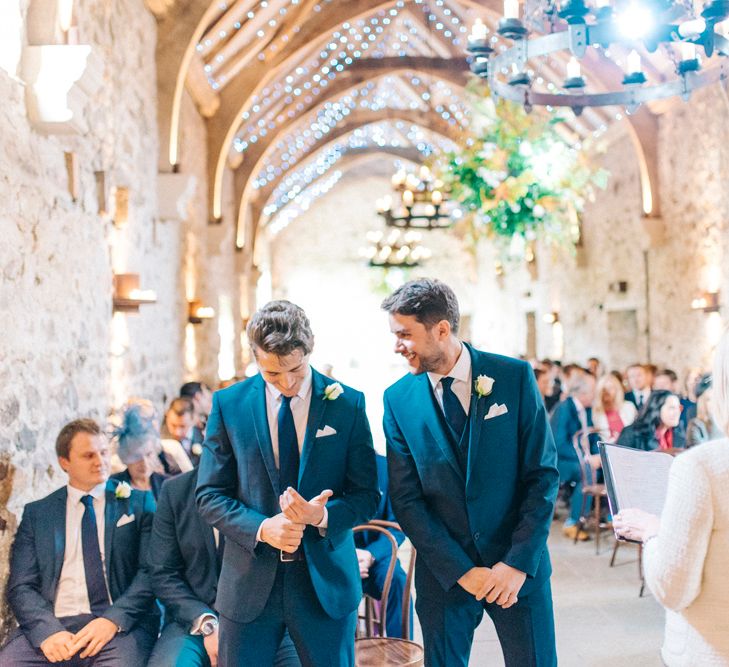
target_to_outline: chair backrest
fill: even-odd
[[[398,556],[398,543],[390,530],[402,531],[398,523],[389,521],[375,519],[366,524],[355,526],[353,532],[375,531],[385,535],[389,541],[391,549],[390,559],[382,591],[381,599],[382,603],[379,621],[379,633],[382,638],[386,636],[386,605]],[[416,556],[416,549],[411,544],[411,555],[406,574],[406,584],[402,602],[402,639],[410,640],[410,603]]]
[[[593,467],[590,456],[592,454],[590,441],[592,436],[600,433],[600,429],[592,427],[585,429],[581,429],[574,434],[573,439],[573,446],[578,458],[582,479],[583,486],[594,485],[597,481],[597,467]]]

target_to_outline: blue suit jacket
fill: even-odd
[[[64,556],[65,544],[67,490],[65,486],[42,499],[28,504],[25,508],[12,550],[7,597],[21,629],[32,645],[37,648],[49,636],[65,629],[54,615],[54,604]],[[147,550],[155,506],[151,493],[133,490],[128,499],[116,499],[114,492],[117,482],[109,480],[106,492],[104,545],[106,575],[113,604],[103,615],[127,632],[139,622],[156,632],[159,621],[148,575]],[[116,525],[121,516],[134,514],[134,520],[120,527]]]
[[[355,534],[355,544],[357,548],[366,549],[373,555],[376,561],[389,563],[392,551],[389,539],[382,533],[375,531],[366,531]],[[378,484],[381,495],[380,500],[374,519],[396,522],[396,518],[393,511],[388,491],[387,459],[383,456],[376,455]],[[399,546],[404,540],[404,535],[401,531],[389,529]]]
[[[526,362],[478,351],[466,345],[471,358],[473,380],[483,374],[495,379],[491,395],[481,397],[473,390],[469,413],[470,433],[467,471],[465,477],[449,442],[427,374],[405,376],[385,392],[384,426],[387,440],[390,498],[399,523],[418,551],[418,562],[425,565],[446,592],[451,589],[462,575],[479,563],[489,567],[501,561],[526,573],[528,577],[522,592],[526,595],[533,586],[543,583],[552,571],[546,546],[558,487],[555,447],[532,369]],[[487,411],[496,403],[508,406],[506,414],[486,420]]]
[[[265,382],[258,376],[215,393],[200,465],[196,497],[200,511],[205,520],[219,529],[227,539],[216,603],[219,613],[239,622],[250,622],[262,612],[273,585],[280,553],[266,544],[256,544],[256,534],[263,520],[280,512],[278,500],[280,493],[278,474],[274,459],[266,410]],[[324,389],[330,381],[314,370],[311,403],[301,458],[298,490],[307,500],[329,488],[335,493],[328,503],[328,528],[324,537],[312,526],[307,526],[302,542],[311,579],[322,607],[333,618],[342,618],[355,609],[361,597],[361,583],[351,527],[369,521],[375,512],[378,500],[375,457],[362,394],[348,387],[336,400],[324,400]],[[316,432],[327,424],[336,434],[316,438]]]
[[[185,626],[190,625],[203,613],[215,613],[213,607],[216,595],[220,566],[212,527],[202,519],[195,502],[195,490],[199,472],[195,469],[166,481],[162,487],[153,524],[150,546],[150,571],[154,593],[165,607],[168,616]]]
[[[574,435],[583,428],[577,410],[573,398],[570,397],[560,402],[555,409],[550,422],[559,460],[574,461],[578,461],[577,454],[574,449],[573,440]]]

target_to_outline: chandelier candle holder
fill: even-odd
[[[397,267],[404,268],[411,268],[419,266],[421,261],[429,259],[432,255],[431,250],[421,244],[422,234],[414,230],[404,231],[397,229],[392,229],[387,231],[372,231],[367,234],[367,240],[370,245],[360,250],[360,255],[367,259],[370,267],[389,268]]]
[[[396,195],[395,202],[390,195],[377,200],[377,212],[384,219],[387,226],[406,229],[417,229],[424,230],[448,228],[452,224],[444,193],[444,184],[441,180],[434,178],[428,166],[422,166],[417,174],[402,169],[395,173],[391,180]]]
[[[472,57],[470,70],[486,81],[492,94],[522,104],[528,112],[535,105],[550,107],[569,107],[578,115],[585,107],[624,106],[629,113],[645,102],[679,96],[687,100],[692,91],[729,78],[729,42],[725,28],[718,25],[729,17],[729,0],[709,0],[701,7],[679,0],[595,0],[595,5],[587,5],[584,0],[564,0],[559,6],[552,0],[526,0],[524,18],[520,17],[519,0],[504,0],[504,14],[497,27],[498,35],[512,41],[512,46],[495,51],[497,35],[489,35],[487,26],[479,19],[474,24],[466,48]],[[581,61],[590,48],[598,49],[600,60],[620,66],[615,58],[627,52],[627,60],[621,68],[624,73],[622,84],[611,89],[590,90],[582,71]],[[560,91],[535,86],[532,75],[542,62],[560,53],[567,55],[566,77]],[[649,81],[643,69],[640,52],[654,53],[660,46],[675,63],[675,75]],[[716,66],[704,67],[702,61],[711,61],[716,54]]]

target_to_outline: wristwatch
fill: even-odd
[[[200,627],[200,633],[206,637],[211,635],[217,630],[219,623],[217,619],[210,617],[203,622]]]

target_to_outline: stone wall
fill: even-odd
[[[83,135],[45,136],[29,126],[23,84],[9,65],[0,71],[0,237],[0,309],[4,322],[0,359],[0,515],[9,525],[0,536],[0,582],[6,580],[9,546],[24,503],[39,498],[66,481],[56,462],[53,440],[66,421],[82,415],[104,419],[111,407],[132,393],[154,399],[159,406],[176,391],[182,377],[182,328],[180,324],[184,295],[181,272],[183,245],[179,224],[157,221],[157,144],[155,50],[156,26],[141,0],[116,3],[82,0],[76,4],[81,42],[90,43],[98,60],[101,86],[82,112],[89,130]],[[112,315],[112,272],[139,272],[143,287],[157,292],[157,304],[144,306],[138,315]],[[123,227],[115,229],[108,215],[100,215],[95,172],[105,172],[107,186],[129,187],[129,219]],[[74,152],[78,163],[79,200],[72,201],[64,154]],[[11,0],[23,16],[28,3]],[[27,40],[23,32],[15,36],[21,44]]]

